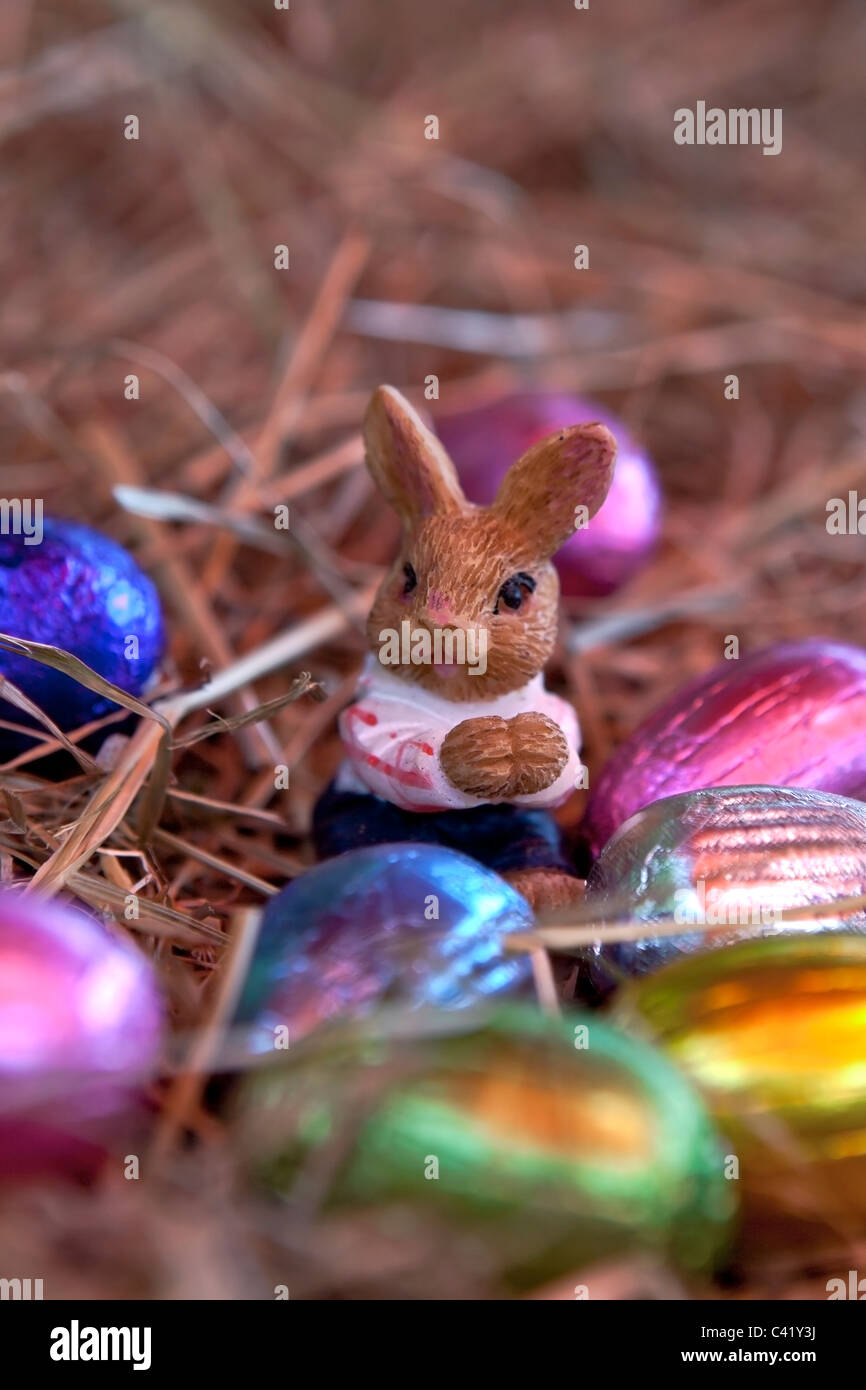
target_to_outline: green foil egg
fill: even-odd
[[[526,1289],[606,1257],[640,1249],[661,1252],[688,1270],[708,1270],[726,1247],[735,1203],[734,1185],[723,1178],[723,1156],[705,1109],[688,1083],[660,1054],[587,1014],[554,1022],[533,1009],[513,1005],[454,1014],[391,1015],[326,1030],[303,1043],[284,1060],[249,1075],[239,1093],[234,1118],[240,1148],[260,1184],[292,1198],[298,1173],[329,1173],[325,1208],[378,1210],[401,1204],[485,1243],[505,1290]]]
[[[835,1214],[849,1226],[853,1212],[866,1217],[866,938],[843,935],[783,936],[745,942],[682,959],[641,980],[630,982],[618,997],[618,1020],[660,1045],[675,1064],[697,1084],[719,1126],[731,1142],[747,1191],[765,1201],[785,1201],[784,1178],[796,1179],[800,1201],[810,1202],[816,1214]]]

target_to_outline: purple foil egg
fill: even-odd
[[[84,525],[64,520],[45,518],[40,542],[23,535],[0,535],[0,633],[61,647],[79,658],[107,680],[134,696],[142,693],[153,674],[163,651],[163,626],[160,602],[155,586],[126,551],[114,541]],[[63,729],[70,731],[117,707],[65,675],[28,658],[0,649],[0,673],[16,685]],[[8,702],[0,701],[0,718],[28,726],[34,721]],[[19,748],[20,740],[0,730],[0,752]]]
[[[161,1036],[161,1007],[152,969],[143,954],[117,939],[97,920],[68,906],[0,890],[0,1178],[20,1177],[45,1169],[79,1173],[90,1171],[104,1153],[117,1123],[132,1115],[140,1101],[140,1082],[153,1071]]]
[[[506,951],[502,940],[509,932],[530,929],[534,918],[526,901],[500,876],[462,853],[434,844],[395,843],[349,851],[306,871],[267,903],[254,956],[235,1019],[252,1026],[251,1046],[263,1052],[275,1047],[275,1028],[286,1027],[291,1044],[329,1019],[360,1017],[385,1004],[454,1009],[531,987],[531,968],[526,954]]]
[[[593,789],[581,829],[593,852],[598,853],[622,823],[642,808],[663,797],[716,786],[770,785],[821,790],[866,800],[866,650],[817,638],[773,645],[736,660],[725,661],[679,690],[628,737],[605,766]]]
[[[510,465],[533,444],[563,426],[599,421],[608,426],[618,442],[617,459],[613,482],[604,504],[588,526],[575,532],[555,556],[563,593],[569,596],[604,596],[616,590],[639,570],[652,553],[660,534],[661,490],[655,467],[646,452],[639,447],[620,420],[594,402],[564,393],[526,391],[467,411],[436,417],[435,428],[457,468],[467,498],[480,505],[490,505]]]

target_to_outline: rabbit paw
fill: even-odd
[[[514,768],[512,744],[508,721],[496,716],[485,716],[464,720],[448,732],[440,747],[440,764],[447,779],[456,788],[465,793],[488,801],[506,799]]]
[[[566,765],[568,758],[568,744],[559,726],[543,714],[525,713],[506,720],[494,715],[464,720],[448,733],[440,748],[440,763],[447,780],[460,791],[487,801],[502,801],[543,790],[553,783]]]
[[[508,796],[527,795],[544,790],[555,782],[567,764],[569,753],[568,744],[560,727],[545,714],[531,712],[517,715],[508,721],[513,757],[513,771],[508,792]]]

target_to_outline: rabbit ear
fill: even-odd
[[[612,480],[616,451],[616,441],[608,429],[598,422],[562,429],[531,447],[510,469],[503,481],[493,508],[509,522],[524,540],[527,555],[538,559],[551,557],[574,531],[576,526],[592,517],[604,502]],[[586,507],[586,514],[578,517],[576,508]]]
[[[430,514],[463,511],[467,506],[455,469],[443,446],[404,397],[392,386],[380,386],[373,394],[365,415],[364,430],[367,466],[383,495],[407,526]]]

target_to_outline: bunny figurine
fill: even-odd
[[[465,501],[454,467],[438,439],[396,389],[382,385],[373,395],[363,422],[367,465],[381,492],[405,524],[402,548],[375,596],[366,628],[372,650],[362,671],[356,698],[339,719],[346,759],[316,808],[313,837],[323,858],[359,845],[411,840],[434,842],[461,849],[500,872],[538,909],[573,898],[580,882],[562,851],[551,810],[564,802],[580,781],[579,728],[573,707],[544,688],[542,669],[556,641],[559,582],[550,558],[580,522],[584,524],[603,503],[612,479],[616,445],[605,425],[587,424],[560,430],[529,449],[510,469],[492,506],[482,508]]]

